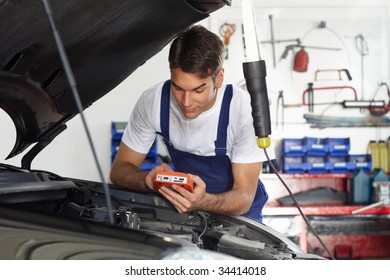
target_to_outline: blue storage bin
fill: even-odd
[[[147,158],[157,158],[158,154],[157,153],[157,140],[155,140],[152,145],[146,157]]]
[[[123,133],[127,124],[127,122],[116,122],[112,121],[111,124],[111,131],[112,139],[115,140],[121,140]]]
[[[119,147],[120,146],[111,146],[111,161],[112,163],[118,151]]]
[[[326,161],[327,169],[330,173],[345,173],[349,172],[349,165],[348,167],[349,157],[347,156],[339,156],[329,155],[326,157]]]
[[[325,141],[325,143],[327,146],[329,154],[334,155],[348,155],[350,150],[350,139],[348,138],[326,138]]]
[[[149,171],[155,167],[155,166],[159,165],[155,160],[151,159],[145,159],[145,161],[141,164],[140,169],[144,170],[145,171]]]
[[[316,156],[308,155],[304,157],[304,161],[306,164],[307,172],[310,173],[325,173],[329,170],[327,170],[326,157],[324,156]]]
[[[328,151],[328,147],[326,143],[324,138],[317,138],[309,137],[305,137],[303,141],[303,143],[305,147],[306,154],[309,155],[325,156]]]
[[[116,122],[112,121],[111,124],[111,164],[115,158],[125,129],[127,124],[127,122]],[[158,154],[157,149],[157,140],[155,140],[146,156],[145,161],[142,163],[140,168],[143,170],[147,170],[148,171],[152,169],[159,164]]]
[[[302,156],[284,156],[283,161],[283,169],[284,173],[305,173],[306,171],[306,165]]]
[[[305,151],[302,138],[287,138],[283,139],[283,154],[286,156],[303,156],[305,153]]]
[[[111,163],[112,163],[117,153],[123,134],[124,131],[127,124],[127,122],[116,122],[112,121],[111,124]]]
[[[356,169],[363,169],[364,172],[370,172],[372,168],[371,154],[354,154],[356,155],[350,154],[349,156],[348,163],[348,167],[349,171],[353,171]]]

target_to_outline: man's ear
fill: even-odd
[[[224,78],[224,68],[220,68],[218,71],[215,81],[215,85],[218,89],[219,88],[222,86]]]

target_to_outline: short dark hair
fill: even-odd
[[[214,33],[200,25],[194,25],[185,30],[174,39],[171,45],[169,53],[169,65],[171,70],[178,68],[185,72],[198,75],[202,78],[205,78],[211,75],[216,75],[218,70],[222,67],[225,54],[224,51],[224,46],[222,40]]]

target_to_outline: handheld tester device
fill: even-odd
[[[189,175],[185,173],[177,172],[166,172],[160,171],[156,173],[153,184],[154,184],[154,189],[157,193],[160,187],[165,186],[169,187],[173,184],[178,185],[184,188],[190,192],[193,192],[194,187],[194,183]]]

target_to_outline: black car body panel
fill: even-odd
[[[0,242],[2,245],[2,249],[0,253],[0,259],[42,260],[71,259],[75,260],[80,259],[157,259],[165,252],[184,246],[171,240],[167,241],[156,233],[137,230],[125,230],[122,228],[99,224],[84,220],[59,218],[58,216],[43,215],[33,212],[29,212],[26,216],[26,212],[16,208],[7,208],[3,206],[0,209],[1,213],[0,222]]]
[[[192,6],[210,10],[216,9],[223,5],[224,1],[206,1],[162,0],[116,0],[115,2],[103,0],[51,0],[50,4],[53,11],[53,16],[62,40],[74,74],[83,107],[86,108],[103,96],[119,84],[148,59],[157,53],[174,38],[175,34],[186,27],[207,17],[209,14]],[[42,139],[78,113],[77,107],[68,81],[62,65],[48,17],[45,12],[43,1],[31,0],[1,0],[0,5],[0,35],[2,39],[0,50],[0,106],[11,116],[17,130],[17,138],[16,143],[8,158],[15,156],[32,144]]]
[[[176,258],[251,259],[320,259],[321,257],[306,254],[291,241],[265,225],[246,218],[211,214],[200,211],[181,214],[171,204],[156,193],[138,193],[112,185],[109,186],[111,196],[107,198],[106,184],[70,178],[64,178],[48,171],[31,170],[30,164],[36,154],[66,128],[66,122],[79,113],[74,99],[72,83],[68,82],[42,0],[0,0],[0,34],[2,41],[0,48],[0,107],[11,117],[17,131],[16,142],[8,158],[21,153],[32,144],[37,144],[23,157],[21,167],[0,163],[0,259],[172,259]],[[89,106],[119,84],[148,59],[157,53],[174,38],[177,33],[189,26],[205,18],[212,12],[228,4],[230,0],[66,0],[50,0],[52,14],[63,42],[75,78],[83,109]],[[107,206],[107,201],[112,201],[113,208]]]

